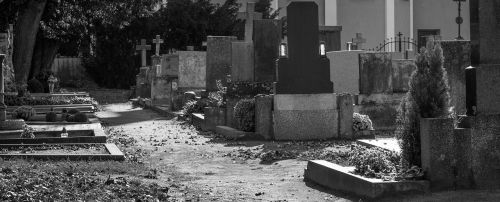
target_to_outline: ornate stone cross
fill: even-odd
[[[155,55],[158,56],[159,56],[160,50],[160,46],[163,42],[164,44],[164,40],[160,38],[160,35],[156,35],[156,37],[157,38],[153,39],[153,43],[156,44],[156,50]]]
[[[362,37],[362,33],[356,33],[356,38],[352,39],[352,41],[356,46],[358,50],[361,50],[362,48],[362,44],[365,43],[366,43],[366,39]]]
[[[253,28],[254,20],[257,20],[262,19],[262,15],[261,13],[255,12],[255,2],[249,2],[247,3],[246,12],[242,13],[239,13],[238,18],[238,19],[243,20],[245,20],[245,32],[244,41],[252,41],[253,39]]]
[[[136,46],[136,50],[140,50],[142,55],[141,60],[142,64],[141,62],[142,67],[145,67],[147,64],[147,50],[151,50],[151,45],[147,45],[145,39],[141,39],[141,44]]]

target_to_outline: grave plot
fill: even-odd
[[[27,126],[32,129],[15,130],[4,130],[0,131],[0,144],[44,144],[67,143],[106,143],[106,136],[102,128],[100,123],[93,123],[91,124],[83,124],[61,125],[35,125]],[[25,134],[30,130],[33,132],[33,136]],[[63,135],[63,130],[66,130],[67,135]]]
[[[68,159],[69,160],[124,160],[124,154],[113,144],[8,144],[10,145],[0,144],[0,158],[27,158],[45,160],[51,159],[60,160]]]

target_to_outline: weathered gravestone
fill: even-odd
[[[141,39],[141,44],[136,46],[136,50],[141,51],[141,67],[143,67],[147,66],[147,50],[151,50],[151,45],[147,45],[145,39]]]
[[[191,90],[204,89],[206,86],[206,52],[202,51],[178,51],[179,59],[179,91],[187,91]]]
[[[367,95],[379,93],[392,93],[392,68],[391,55],[388,53],[362,53],[359,57],[360,64],[359,69],[360,78],[359,80],[360,94],[365,94]]]
[[[409,84],[408,86],[411,76],[412,72],[415,70],[414,67],[414,60],[402,59],[393,59],[392,62],[392,92],[395,93],[406,93],[409,89]]]
[[[232,42],[236,40],[236,37],[232,36],[207,36],[207,54],[206,63],[207,61],[206,70],[206,91],[217,91],[217,80],[221,80],[225,85],[227,76],[231,71],[232,47]]]
[[[254,65],[254,81],[259,82],[269,82],[276,81],[276,59],[278,59],[279,51],[279,46],[281,42],[282,32],[282,24],[280,20],[263,19],[265,20],[258,20],[254,21],[254,34],[253,36],[255,60]]]
[[[334,84],[335,93],[349,93],[353,95],[359,94],[359,55],[366,51],[357,50],[355,51],[336,51],[328,52],[327,56],[330,61],[330,76],[331,80]]]
[[[319,55],[318,12],[318,7],[316,3],[312,2],[291,2],[287,8],[288,39],[289,51],[288,57],[283,57],[278,60],[277,79],[275,85],[274,108],[274,129],[275,139],[281,140],[292,139],[324,139],[337,137],[338,133],[338,116],[336,96],[333,92],[333,84],[330,80],[330,71],[328,57]]]
[[[154,104],[162,104],[166,105],[170,104],[171,99],[175,91],[171,88],[175,85],[174,83],[178,76],[179,62],[179,56],[176,54],[167,54],[159,56],[152,56],[152,60],[159,60],[151,62],[155,65],[150,68],[151,86],[151,97]]]
[[[319,31],[320,36],[319,34],[320,41],[321,41],[325,42],[326,50],[327,52],[334,51],[340,51],[342,46],[341,41],[341,36],[342,26],[320,26]]]

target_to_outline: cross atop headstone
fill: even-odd
[[[151,50],[151,45],[147,45],[146,43],[146,39],[141,39],[141,44],[136,46],[136,50],[140,50],[141,52],[141,63],[142,67],[145,67],[147,64],[147,50]]]
[[[262,19],[262,13],[255,12],[255,2],[249,2],[247,3],[246,12],[240,13],[238,15],[238,19],[246,20],[245,21],[245,34],[244,39],[245,41],[249,41],[253,40],[253,26],[254,22],[252,21]]]
[[[159,56],[160,50],[160,46],[163,42],[164,44],[164,40],[160,38],[160,35],[156,35],[156,37],[157,38],[153,39],[153,43],[156,44],[156,50],[155,55],[158,56]]]
[[[361,50],[362,48],[362,44],[365,43],[366,43],[366,39],[362,37],[362,33],[356,33],[356,38],[352,39],[352,41],[356,46],[358,50]]]

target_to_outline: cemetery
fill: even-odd
[[[496,201],[500,198],[500,34],[500,0],[451,0],[447,3],[377,0],[373,2],[309,0],[193,0],[92,2],[39,0],[33,1],[0,0],[0,112],[0,201],[50,200],[85,201],[135,200],[140,201]],[[450,1],[457,4],[458,18],[427,23],[424,15],[448,17]],[[73,62],[55,63],[60,59]]]

